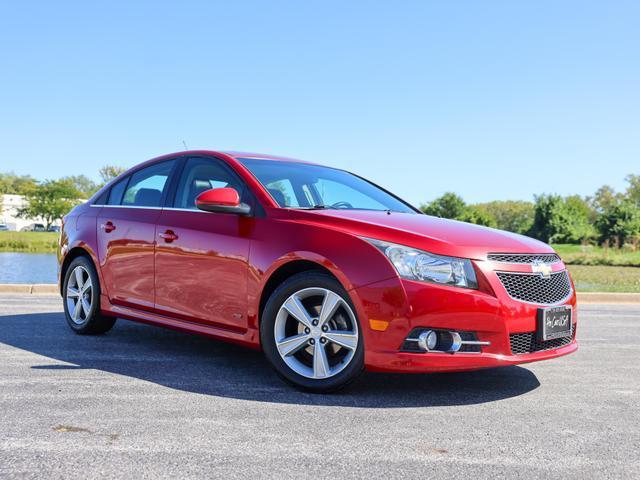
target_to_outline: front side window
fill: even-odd
[[[290,180],[285,178],[286,179],[276,180],[265,185],[270,194],[280,206],[296,207],[300,206]]]
[[[245,189],[240,180],[226,167],[218,160],[207,158],[189,158],[186,162],[185,166],[179,181],[174,202],[174,208],[192,209],[196,209],[195,201],[196,197],[206,190],[218,188],[230,187],[236,189],[243,200]]]
[[[240,158],[239,160],[258,180],[262,184],[281,207],[310,209],[319,208],[356,210],[393,211],[407,213],[418,213],[411,206],[371,183],[363,179],[345,171],[322,166],[302,163],[259,159]]]
[[[130,178],[122,199],[121,204],[127,206],[134,206],[157,207],[161,206],[162,194],[174,164],[176,160],[169,160],[146,167],[132,174]]]

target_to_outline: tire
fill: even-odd
[[[287,279],[272,293],[264,309],[260,330],[261,344],[267,358],[277,373],[287,382],[302,390],[318,393],[327,393],[343,388],[356,379],[364,370],[364,345],[362,331],[353,305],[346,291],[335,278],[320,272],[302,272]]]
[[[103,334],[109,331],[115,324],[116,318],[102,315],[100,311],[100,287],[98,275],[92,261],[82,255],[72,261],[66,271],[63,286],[63,301],[65,316],[68,324],[75,333],[84,335]]]

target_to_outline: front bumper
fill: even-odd
[[[376,328],[363,325],[365,345],[365,367],[371,371],[398,372],[438,372],[471,370],[520,364],[560,357],[576,351],[578,347],[575,337],[577,326],[577,314],[575,290],[563,305],[573,305],[573,337],[569,344],[532,353],[512,354],[510,334],[535,332],[537,311],[542,306],[514,300],[509,297],[493,273],[489,271],[482,275],[483,283],[479,291],[404,280],[393,278],[355,289],[353,297],[362,324],[374,319]],[[438,352],[418,353],[401,351],[402,344],[412,330],[420,327],[437,329],[475,332],[479,341],[490,342],[489,346],[482,346],[480,353],[444,353]],[[387,325],[383,332],[379,325]]]

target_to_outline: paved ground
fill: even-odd
[[[58,297],[0,296],[0,478],[36,477],[57,478],[257,477],[300,478],[304,476],[343,478],[370,476],[374,478],[422,477],[519,478],[638,478],[640,462],[640,306],[590,305],[581,308],[581,324],[578,334],[582,349],[572,356],[538,364],[462,374],[401,376],[367,374],[343,394],[328,396],[304,394],[288,388],[269,370],[261,354],[201,338],[122,321],[104,337],[83,337],[72,334],[65,325]]]

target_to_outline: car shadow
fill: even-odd
[[[30,368],[51,371],[53,375],[63,375],[58,370],[94,369],[148,381],[174,389],[201,394],[248,400],[288,404],[383,408],[472,405],[514,397],[532,391],[540,385],[535,375],[529,370],[517,366],[471,372],[440,374],[392,374],[366,373],[342,392],[329,395],[311,394],[298,391],[283,383],[269,366],[262,353],[202,337],[127,321],[119,320],[112,331],[103,336],[81,336],[73,334],[66,324],[63,314],[58,312],[0,316],[0,343],[38,354],[63,363],[46,361],[35,363]]]

